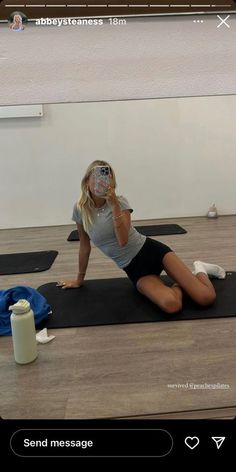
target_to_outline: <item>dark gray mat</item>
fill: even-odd
[[[176,224],[164,224],[160,225],[156,225],[140,226],[135,226],[136,229],[142,234],[148,236],[170,235],[171,234],[183,234],[188,232],[185,229],[180,226]],[[77,229],[72,231],[67,239],[69,241],[78,241],[79,237]]]
[[[128,278],[105,279],[95,280],[87,280],[84,286],[78,289],[62,289],[56,286],[56,283],[51,283],[40,286],[38,290],[46,299],[52,309],[53,313],[43,326],[50,328],[59,328],[85,326],[118,324],[144,322],[197,319],[223,317],[231,317],[236,316],[236,272],[228,272],[225,280],[211,279],[216,290],[217,298],[214,304],[209,307],[202,307],[193,302],[185,293],[183,299],[183,310],[175,314],[166,314],[136,290],[131,283]],[[170,278],[166,276],[161,277],[169,287],[173,282]]]
[[[49,269],[54,261],[58,253],[57,251],[39,251],[41,252],[20,253],[8,254],[0,255],[0,275],[5,275],[25,273],[30,273],[44,271]]]

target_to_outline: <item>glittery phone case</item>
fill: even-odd
[[[93,171],[95,180],[94,183],[94,190],[96,195],[98,196],[102,196],[106,195],[106,191],[104,191],[104,187],[103,186],[104,184],[108,188],[110,184],[110,168],[107,166],[96,166]],[[101,185],[102,182],[103,185]]]

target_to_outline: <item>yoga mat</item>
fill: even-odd
[[[44,271],[49,269],[54,261],[58,253],[57,251],[39,251],[41,252],[20,253],[8,254],[0,255],[0,275],[7,275],[14,274],[39,272]]]
[[[37,289],[46,299],[51,308],[53,313],[43,325],[48,328],[58,328],[132,323],[162,321],[185,320],[236,316],[236,272],[228,272],[226,278],[222,280],[216,279],[211,279],[216,290],[217,298],[213,306],[205,307],[200,306],[193,302],[185,293],[183,297],[183,308],[181,312],[173,314],[166,314],[154,304],[136,290],[128,278],[105,279],[93,280],[87,280],[82,288],[74,289],[62,289],[56,286],[56,283],[49,283],[41,286]],[[168,286],[172,285],[173,281],[165,275],[160,277]]]
[[[183,234],[188,232],[185,229],[180,226],[176,224],[165,224],[161,225],[157,225],[139,226],[135,226],[136,229],[142,234],[148,236],[170,235],[171,234]],[[79,237],[77,229],[71,232],[67,240],[70,241],[78,241]]]

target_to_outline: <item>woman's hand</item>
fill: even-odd
[[[100,182],[100,186],[103,187],[106,192],[107,193],[103,196],[101,197],[103,198],[113,206],[119,204],[119,202],[115,192],[115,188],[111,186],[107,187],[103,182]]]
[[[67,280],[63,282],[61,281],[57,282],[57,287],[61,287],[62,289],[71,288],[78,288],[82,286],[83,282],[76,279],[74,280]]]

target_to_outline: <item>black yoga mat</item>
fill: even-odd
[[[171,235],[169,234],[183,234],[188,232],[180,226],[176,224],[164,224],[160,225],[157,225],[139,226],[134,227],[142,234],[148,236]]]
[[[42,327],[55,328],[118,324],[145,322],[183,320],[223,317],[231,317],[236,316],[236,272],[228,272],[226,279],[221,280],[217,279],[211,279],[216,290],[217,296],[215,303],[209,307],[202,307],[193,302],[185,293],[183,297],[183,308],[181,312],[173,314],[166,314],[154,304],[136,290],[128,278],[105,279],[95,280],[87,280],[82,288],[74,289],[62,289],[56,286],[56,283],[51,283],[40,286],[38,290],[47,300],[52,309],[52,313],[46,322]],[[170,286],[173,282],[168,276],[162,276],[163,281]]]
[[[135,226],[135,229],[144,235],[149,236],[170,235],[171,234],[183,234],[188,232],[185,229],[180,226],[176,224],[164,224],[160,225],[156,225],[140,226]],[[67,240],[70,241],[78,241],[79,239],[78,231],[77,230],[73,230],[70,234]]]
[[[57,256],[58,252],[53,250],[51,251],[45,251],[25,253],[20,253],[8,254],[0,255],[0,275],[5,275],[25,273],[41,272],[49,269]]]

